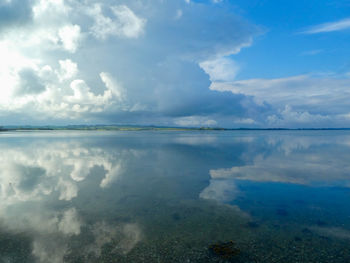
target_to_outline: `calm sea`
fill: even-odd
[[[152,132],[148,131],[132,132],[51,132],[1,132],[0,140],[0,262],[78,263],[95,262],[248,262],[280,263],[313,262],[324,263],[350,262],[350,131],[264,131]]]

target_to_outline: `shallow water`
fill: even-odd
[[[350,262],[350,131],[284,131],[156,132],[58,132],[45,132],[17,132],[0,134],[0,262],[209,262]]]

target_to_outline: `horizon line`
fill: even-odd
[[[204,130],[350,130],[350,127],[298,127],[294,128],[280,127],[242,127],[230,128],[222,127],[200,126],[177,126],[155,125],[148,125],[126,124],[78,124],[56,125],[33,125],[27,124],[25,125],[1,125],[0,130],[4,131],[19,130],[50,130],[59,129],[74,130],[94,128],[98,128],[102,129],[104,128],[115,129],[122,128],[156,129],[180,129],[187,130],[185,129]]]

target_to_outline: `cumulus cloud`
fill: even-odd
[[[149,0],[140,2],[118,1],[54,1],[54,0],[25,1],[22,11],[18,10],[19,0],[0,5],[0,11],[9,15],[2,17],[0,33],[0,54],[5,59],[0,62],[0,79],[3,84],[0,112],[5,120],[13,120],[15,115],[27,120],[46,122],[49,120],[65,122],[73,120],[96,122],[125,122],[175,124],[179,118],[201,118],[214,121],[219,124],[230,115],[241,115],[247,110],[244,96],[238,96],[228,93],[224,95],[208,89],[210,84],[209,77],[213,80],[233,80],[239,67],[228,56],[238,53],[243,48],[251,45],[253,37],[260,32],[258,28],[224,8],[225,3],[218,5],[197,2]],[[249,107],[255,107],[252,100]],[[24,20],[17,23],[20,16]],[[16,117],[17,123],[22,121]]]
[[[48,65],[37,69],[24,68],[16,72],[12,72],[10,79],[16,87],[13,90],[9,89],[2,97],[3,104],[0,107],[4,111],[16,111],[20,112],[25,116],[36,114],[41,114],[43,119],[48,117],[57,118],[74,119],[80,117],[84,117],[84,113],[98,113],[112,108],[127,109],[128,105],[122,103],[125,93],[121,86],[117,84],[114,79],[105,72],[100,72],[100,85],[102,89],[102,93],[98,94],[93,92],[84,80],[80,79],[73,79],[78,73],[77,64],[69,60],[59,60],[59,66],[54,69]],[[21,112],[26,109],[30,112]]]
[[[90,29],[92,34],[96,37],[101,39],[105,39],[110,36],[115,36],[131,38],[136,38],[142,34],[144,30],[146,23],[146,19],[141,18],[136,15],[130,8],[125,5],[112,6],[108,8],[113,15],[112,17],[104,15],[103,11],[103,7],[100,3],[96,3],[92,8],[89,8],[88,13],[95,21],[94,25]]]
[[[0,209],[12,204],[26,201],[41,200],[50,195],[55,194],[59,200],[69,201],[77,197],[79,192],[78,182],[84,181],[94,167],[102,167],[105,171],[105,176],[101,181],[101,187],[104,188],[115,182],[116,179],[121,176],[121,169],[123,160],[129,155],[134,156],[134,153],[124,152],[111,153],[95,147],[88,149],[78,144],[60,143],[50,144],[49,146],[45,144],[36,146],[34,151],[30,145],[21,148],[11,147],[5,144],[1,144],[3,149],[7,148],[6,154],[0,154],[1,167],[0,190],[0,196],[2,199],[2,205]]]
[[[323,123],[330,123],[331,119],[331,117],[327,115],[313,114],[311,114],[307,111],[294,111],[290,105],[286,105],[284,109],[280,110],[278,115],[274,114],[267,117],[267,120],[270,125],[275,126],[285,127],[286,125],[297,124],[295,125],[300,124],[304,127],[308,126],[311,122],[312,125]],[[321,127],[323,127],[322,124]]]
[[[229,82],[212,82],[210,89],[225,92],[229,91],[235,94],[241,94],[252,97],[257,104],[262,105],[266,103],[274,107],[274,111],[260,114],[266,124],[274,126],[291,127],[299,126],[308,127],[317,126],[315,127],[342,126],[347,121],[344,114],[348,113],[347,105],[350,98],[349,88],[350,84],[350,79],[346,78],[315,77],[308,75],[301,75],[286,78],[274,79],[252,79]]]
[[[232,180],[216,180],[211,179],[210,182],[209,186],[204,189],[203,190],[200,194],[200,198],[205,199],[215,200],[219,202],[229,202],[235,199],[239,193],[239,191],[236,186],[234,181]]]
[[[209,75],[211,81],[215,82],[216,81],[231,81],[235,80],[236,75],[239,68],[236,64],[232,59],[228,58],[221,57],[213,60],[209,60],[202,62],[199,64],[202,69]]]
[[[108,171],[105,176],[102,180],[100,184],[100,187],[105,188],[109,187],[111,185],[117,181],[117,180],[121,175],[123,170],[122,169],[122,162],[120,161],[113,165],[114,166],[110,165],[111,166],[105,168],[109,169],[106,171]]]
[[[246,164],[229,168],[215,169],[210,170],[211,179],[216,181],[225,180],[245,180],[259,182],[277,182],[307,185],[322,184],[327,186],[340,184],[344,187],[344,181],[348,181],[348,175],[350,171],[347,167],[348,150],[349,146],[347,142],[349,138],[347,135],[339,137],[337,140],[331,139],[326,136],[319,136],[315,137],[306,135],[297,137],[286,135],[280,136],[270,135],[265,138],[267,152],[256,152],[252,162],[251,155],[242,158],[247,158]],[[257,144],[255,140],[246,143],[251,144]],[[327,149],[327,151],[320,151],[320,149]],[[334,160],[334,156],[339,157]],[[328,176],[332,173],[332,177]]]
[[[134,248],[136,244],[140,242],[142,239],[143,234],[140,226],[136,223],[130,223],[115,225],[109,224],[103,221],[101,222],[97,222],[92,228],[92,232],[95,239],[95,242],[86,248],[89,253],[90,251],[99,256],[101,253],[102,248],[106,243],[110,243],[114,241],[113,253],[127,254]]]
[[[78,235],[80,234],[80,230],[81,224],[80,220],[79,220],[77,212],[75,208],[73,208],[66,210],[63,214],[63,216],[61,220],[58,225],[58,229],[64,234],[69,235]]]
[[[80,37],[80,35],[81,31],[79,26],[77,25],[67,25],[65,26],[64,26],[58,30],[58,35],[64,49],[73,53],[76,52],[79,43]]]
[[[195,116],[189,116],[191,117],[187,117],[177,118],[175,120],[175,124],[181,126],[189,127],[204,126],[213,126],[217,125],[217,122],[215,120],[206,118],[207,117]]]
[[[78,68],[76,63],[69,59],[65,59],[67,60],[59,60],[59,64],[60,66],[59,70],[56,71],[56,75],[57,75],[59,81],[62,82],[66,80],[69,80],[76,76],[76,75],[78,72]],[[50,71],[50,68],[48,68],[48,71]]]
[[[70,59],[59,59],[55,63],[56,56],[56,49],[60,49],[67,52],[66,57],[71,53],[75,53],[78,47],[81,36],[81,31],[80,26],[73,23],[69,20],[72,9],[65,1],[24,1],[27,4],[31,3],[32,20],[25,26],[8,30],[3,33],[3,38],[0,39],[0,53],[2,53],[4,59],[0,66],[3,72],[0,75],[0,79],[4,86],[2,93],[2,110],[10,114],[14,111],[21,112],[28,117],[41,113],[46,117],[64,118],[67,114],[66,110],[70,108],[73,111],[80,112],[86,110],[96,110],[91,108],[95,104],[107,103],[106,96],[112,101],[112,91],[104,97],[90,93],[88,86],[83,90],[79,89],[72,78],[78,73],[77,64]],[[69,95],[74,92],[80,96],[81,100],[77,104],[69,105],[72,96]],[[57,69],[56,63],[58,62],[61,68]],[[84,101],[87,97],[90,101]],[[81,91],[87,93],[82,95]],[[49,60],[54,62],[49,64]]]
[[[105,191],[104,187],[109,186],[115,178],[123,175],[118,170],[122,163],[126,163],[131,159],[140,157],[140,150],[124,150],[112,148],[102,148],[92,145],[86,146],[83,141],[76,140],[63,143],[59,140],[54,142],[44,137],[34,141],[27,141],[17,146],[6,140],[2,141],[1,146],[3,150],[0,154],[0,213],[1,229],[14,233],[30,233],[30,238],[22,242],[29,242],[28,246],[32,249],[31,253],[36,262],[63,262],[65,257],[71,252],[70,242],[77,240],[84,231],[88,231],[92,238],[80,249],[87,253],[93,252],[96,257],[100,256],[102,247],[108,243],[115,246],[113,251],[122,254],[127,254],[142,240],[142,228],[136,222],[109,223],[101,222],[94,216],[89,218],[89,224],[85,221],[81,210],[90,211],[91,203],[86,208],[83,204],[77,208],[72,204],[81,203],[75,199],[79,197],[79,192],[83,187],[81,183],[91,174],[92,169],[101,169],[97,177],[91,181],[96,188]],[[91,188],[86,188],[87,192],[91,192]],[[92,217],[97,222],[91,222]],[[100,180],[101,185],[95,179]],[[111,178],[106,180],[102,177]]]

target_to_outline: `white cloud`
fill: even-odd
[[[37,237],[33,242],[33,246],[32,253],[35,258],[37,262],[42,263],[50,262],[53,263],[62,263],[64,259],[64,255],[67,253],[68,249],[67,244],[63,242],[65,241],[60,240],[59,242],[56,238],[56,241],[53,237],[48,237],[46,236],[42,237]]]
[[[56,72],[57,75],[60,82],[61,82],[72,79],[74,77],[75,77],[78,72],[78,68],[76,63],[69,59],[65,59],[67,60],[59,60],[60,69],[57,71]]]
[[[195,116],[190,116],[186,117],[176,118],[174,121],[175,124],[181,126],[189,127],[206,126],[214,126],[218,123],[216,121],[212,119],[208,119],[207,117]]]
[[[112,75],[106,72],[100,72],[96,74],[105,86],[101,85],[101,82],[96,82],[101,86],[92,88],[82,79],[74,79],[78,73],[78,65],[70,58],[69,53],[76,53],[83,40],[81,27],[72,21],[73,17],[84,17],[84,5],[73,12],[73,8],[70,4],[78,4],[59,0],[41,1],[35,3],[32,7],[33,19],[27,27],[16,28],[3,32],[4,36],[0,40],[0,54],[3,59],[0,63],[0,80],[3,84],[0,99],[1,103],[0,111],[10,113],[18,113],[23,112],[24,118],[39,118],[44,119],[50,117],[57,119],[74,119],[90,113],[96,114],[112,110],[133,111],[137,105],[128,105],[125,101],[127,92],[114,80]],[[112,21],[116,35],[133,38],[142,33],[145,20],[137,17],[127,6],[112,6],[113,17]],[[52,59],[48,57],[48,53],[55,54],[57,50],[68,51],[64,59]],[[98,94],[97,90],[102,90],[102,94]],[[86,76],[83,72],[79,73]]]
[[[199,63],[200,67],[210,76],[210,80],[213,82],[218,81],[223,81],[227,82],[232,81],[234,80],[238,72],[239,68],[235,62],[232,59],[224,57],[222,57],[212,60],[202,61],[204,62]]]
[[[102,94],[95,94],[83,79],[73,79],[78,73],[78,65],[69,59],[65,60],[59,60],[59,68],[55,69],[47,65],[36,69],[26,69],[26,68],[14,70],[7,76],[0,76],[0,78],[7,79],[7,85],[13,85],[2,97],[3,103],[0,107],[4,110],[19,111],[25,110],[34,115],[41,111],[43,118],[53,116],[56,118],[76,118],[86,113],[105,111],[113,107],[122,108],[128,111],[133,105],[127,106],[124,102],[126,95],[123,89],[108,73],[104,72],[100,73],[102,84],[105,84],[104,89]]]
[[[62,43],[64,49],[68,51],[73,53],[76,52],[81,36],[81,31],[80,26],[76,25],[67,25],[59,29],[58,34]]]
[[[30,146],[19,149],[15,148],[9,149],[7,145],[2,145],[3,149],[7,148],[6,153],[0,154],[1,167],[0,188],[0,196],[2,200],[0,207],[5,207],[10,204],[26,201],[40,200],[50,194],[57,193],[59,200],[64,200],[68,201],[78,196],[79,189],[77,183],[83,181],[90,173],[93,168],[97,166],[103,167],[106,172],[105,178],[101,180],[101,187],[106,187],[116,179],[121,176],[122,159],[130,153],[133,157],[135,153],[124,152],[111,154],[99,148],[86,148],[76,144],[56,143],[57,144],[43,145],[37,145],[34,151]]]
[[[34,6],[32,8],[35,20],[36,19],[42,19],[48,22],[48,21],[56,23],[59,19],[59,17],[65,18],[69,15],[72,10],[72,8],[63,0],[38,0]]]
[[[103,6],[100,4],[95,4],[88,12],[95,21],[94,25],[91,27],[91,31],[96,38],[105,39],[110,36],[114,36],[132,38],[137,38],[144,32],[144,28],[146,24],[146,20],[137,16],[132,10],[125,5],[114,6],[110,7],[110,11],[114,14],[110,17],[103,14]]]
[[[108,171],[105,176],[102,180],[100,184],[100,187],[103,188],[107,188],[111,186],[112,184],[116,182],[121,175],[123,171],[122,166],[122,162],[117,162],[116,164],[110,165],[109,167],[105,167],[109,170]]]
[[[9,33],[9,38],[20,38],[17,40],[22,42],[19,46],[23,45],[27,47],[38,46],[47,49],[62,49],[71,53],[75,53],[79,45],[81,38],[82,38],[81,29],[79,25],[73,23],[70,20],[72,9],[67,2],[60,0],[40,0],[32,7],[33,15],[33,20],[30,26],[17,29]],[[18,35],[17,36],[13,36],[12,32]]]
[[[61,178],[60,178],[57,185],[56,186],[55,191],[56,189],[59,193],[59,200],[67,200],[65,201],[71,200],[76,197],[78,196],[78,188],[75,183],[69,180],[65,180]]]
[[[132,38],[137,38],[143,31],[147,20],[137,17],[134,12],[126,6],[125,5],[121,5],[119,6],[114,6],[111,8],[113,12],[117,19],[117,22],[120,32],[121,35]]]
[[[246,165],[236,166],[230,168],[216,169],[210,170],[210,175],[212,180],[245,180],[259,182],[277,182],[298,184],[305,185],[313,185],[316,181],[319,185],[323,184],[328,186],[342,184],[342,187],[349,180],[348,176],[350,169],[346,164],[349,157],[348,150],[350,146],[346,143],[350,137],[347,134],[336,139],[326,136],[310,136],[310,134],[303,134],[296,136],[285,134],[278,136],[272,134],[265,138],[266,142],[272,147],[267,146],[266,152],[257,153],[251,162],[252,157],[249,153],[247,156],[242,156],[243,160],[247,159]],[[254,140],[248,144],[257,144]],[[327,151],[319,150],[321,149],[327,149]]]
[[[302,32],[302,33],[307,34],[313,34],[338,31],[349,29],[350,29],[350,18],[347,18],[345,19],[333,22],[325,23],[318,25],[312,27]]]
[[[209,186],[204,189],[203,190],[200,194],[200,198],[205,199],[215,200],[219,202],[228,202],[234,200],[237,196],[239,192],[233,180],[217,180],[211,179],[210,182]]]
[[[238,118],[240,119],[236,119],[235,118],[234,123],[239,124],[252,124],[256,123],[253,119],[249,118]]]
[[[326,121],[330,121],[330,116],[326,115],[315,114],[311,114],[307,111],[293,111],[292,107],[290,105],[286,105],[284,109],[279,111],[280,115],[280,116],[275,115],[271,115],[267,117],[267,120],[270,125],[277,126],[286,127],[284,126],[293,123],[298,123],[302,124],[315,123],[313,124],[321,123]]]
[[[118,225],[111,225],[104,222],[97,222],[93,227],[92,231],[95,238],[95,243],[91,245],[89,250],[93,251],[97,255],[101,255],[101,250],[103,245],[110,242],[117,236],[119,241],[115,247],[114,246],[113,252],[117,252],[123,254],[127,254],[141,241],[143,236],[142,231],[140,227],[137,223],[130,223]]]
[[[321,53],[325,51],[321,49],[313,49],[315,50],[311,50],[303,52],[301,55],[308,56],[313,56]]]
[[[141,229],[139,225],[134,223],[128,223],[130,224],[125,224],[122,228],[122,233],[124,237],[121,241],[118,246],[118,249],[124,254],[126,254],[130,252],[142,239],[142,233]]]
[[[294,100],[296,96],[300,97],[299,96],[298,92],[295,92],[295,86],[299,85],[300,86],[298,91],[303,91],[308,94],[305,89],[303,84],[308,78],[308,76],[303,75],[294,77],[275,79],[254,79],[242,80],[230,82],[213,82],[210,87],[212,90],[225,91],[230,91],[237,94],[244,94],[254,96],[258,103],[262,103],[265,101],[271,102],[274,101],[278,101],[283,98],[290,100]],[[311,96],[312,94],[308,95]]]
[[[194,145],[210,145],[216,142],[217,138],[216,137],[211,135],[209,136],[198,136],[194,134],[192,135],[188,135],[178,136],[175,138],[174,139],[175,143],[180,144],[189,145],[193,146]]]
[[[116,178],[112,173],[123,176],[117,168],[132,159],[138,158],[142,155],[142,151],[135,149],[124,150],[113,147],[102,148],[92,145],[86,145],[84,140],[76,140],[62,143],[61,139],[54,142],[45,135],[39,135],[40,139],[31,142],[27,141],[16,146],[8,140],[2,140],[0,156],[0,220],[3,228],[14,233],[30,231],[31,237],[28,244],[32,249],[31,253],[35,258],[35,262],[47,262],[62,263],[69,252],[69,243],[73,237],[78,239],[82,231],[82,227],[91,234],[94,239],[84,245],[83,249],[89,252],[95,252],[98,257],[103,245],[112,241],[115,246],[114,251],[123,254],[129,253],[142,238],[142,229],[137,223],[131,222],[108,224],[101,222],[90,222],[86,226],[82,211],[94,212],[89,205],[76,208],[71,206],[73,198],[79,198],[79,190],[89,190],[93,186],[99,188],[99,182],[96,183],[95,179],[100,180],[101,184],[105,181],[99,177],[81,184],[91,173],[94,168],[100,168],[99,176],[104,173],[106,177]],[[81,137],[81,133],[78,132],[69,136]],[[83,187],[88,185],[88,189]]]
[[[105,72],[101,72],[100,75],[100,77],[103,82],[107,88],[117,99],[117,100],[121,101],[125,100],[126,96],[126,92],[122,87],[121,85],[117,83],[109,73]],[[108,96],[107,94],[106,96]]]
[[[350,98],[350,90],[349,92],[350,80],[347,78],[337,78],[315,77],[307,75],[301,75],[286,78],[274,79],[252,79],[228,82],[213,82],[210,88],[221,92],[230,91],[235,94],[243,94],[247,96],[252,96],[255,102],[260,105],[267,103],[276,109],[275,113],[265,116],[268,124],[285,125],[314,125],[318,126],[331,125],[344,125],[343,121],[345,120],[343,114],[347,113],[348,101]]]
[[[185,1],[118,1],[120,2],[91,0],[87,1],[39,0],[25,3],[21,15],[17,7],[21,3],[17,0],[8,4],[12,17],[0,18],[0,54],[0,79],[2,86],[0,101],[0,113],[5,122],[13,124],[34,122],[43,123],[70,122],[79,118],[79,122],[122,122],[166,124],[185,121],[177,118],[192,116],[200,116],[203,120],[194,122],[205,125],[217,125],[220,121],[213,116],[217,113],[228,115],[236,111],[234,107],[241,107],[239,96],[223,96],[209,90],[208,75],[200,68],[199,62],[213,80],[233,80],[238,68],[233,61],[225,57],[239,52],[242,48],[250,45],[254,35],[258,33],[259,29],[218,5]],[[15,18],[20,16],[24,18],[17,23]]]
[[[61,220],[58,225],[58,229],[64,234],[69,235],[79,235],[80,233],[81,224],[82,224],[79,219],[77,212],[75,208],[73,208],[66,210],[63,214],[63,216]]]

